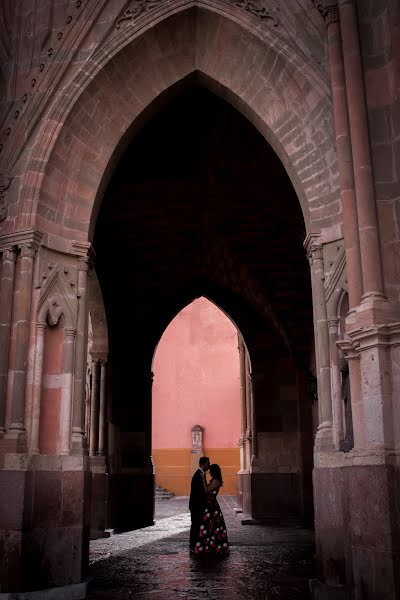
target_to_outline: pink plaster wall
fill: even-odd
[[[230,320],[212,303],[203,297],[196,300],[180,312],[165,330],[156,351],[153,367],[154,376],[153,395],[153,448],[191,448],[191,429],[196,423],[204,428],[204,448],[233,448],[237,446],[240,434],[240,378],[237,330]]]

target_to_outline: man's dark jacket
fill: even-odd
[[[198,469],[194,474],[191,481],[191,487],[189,503],[189,510],[193,513],[200,513],[206,505],[205,480],[205,475],[202,475],[202,472]]]

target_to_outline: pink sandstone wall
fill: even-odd
[[[157,483],[178,494],[188,494],[192,471],[191,464],[191,430],[193,425],[198,424],[204,428],[203,449],[212,462],[218,462],[223,469],[225,493],[236,493],[236,474],[239,468],[240,404],[240,378],[237,330],[228,318],[213,304],[204,297],[196,300],[179,313],[164,332],[156,351],[153,367],[154,374],[153,397],[153,458],[155,465]]]

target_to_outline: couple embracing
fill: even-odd
[[[199,467],[192,477],[190,498],[189,503],[189,509],[191,513],[190,548],[190,552],[197,555],[206,555],[225,556],[229,554],[229,547],[226,528],[224,518],[217,499],[218,492],[223,484],[221,470],[218,464],[210,464],[209,457],[201,457],[199,461]],[[207,483],[206,474],[209,470],[211,478],[209,483]]]

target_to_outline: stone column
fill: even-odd
[[[10,394],[10,411],[11,423],[7,435],[11,438],[18,440],[24,433],[24,421],[26,376],[28,345],[29,341],[30,315],[32,290],[33,266],[35,254],[35,246],[31,243],[21,245],[20,273],[18,283],[18,288],[15,294],[15,304],[13,317],[14,354],[11,372],[9,370],[9,378],[13,384],[9,386]]]
[[[310,264],[314,315],[314,328],[317,364],[318,399],[319,415],[319,425],[316,440],[316,448],[320,450],[331,449],[333,441],[332,436],[332,412],[329,338],[324,283],[324,270],[322,244],[320,243],[318,234],[308,234],[305,243]]]
[[[252,454],[251,459],[251,463],[252,471],[254,467],[257,468],[258,456],[258,448],[257,427],[257,423],[256,418],[257,418],[255,406],[255,397],[254,390],[256,379],[256,375],[253,373],[251,373],[250,378],[250,385],[251,395],[249,399],[251,406],[251,450]]]
[[[328,53],[330,70],[337,150],[341,195],[343,222],[343,233],[345,242],[346,262],[348,278],[349,307],[351,309],[360,304],[363,291],[357,209],[355,191],[352,151],[350,135],[350,128],[347,102],[343,55],[338,6],[332,0],[332,4],[323,11],[327,29]]]
[[[71,444],[72,404],[73,400],[73,383],[74,361],[75,342],[76,330],[71,327],[65,327],[64,354],[64,385],[61,397],[60,434],[60,453],[65,455],[70,454]]]
[[[85,393],[87,354],[88,320],[87,291],[87,286],[89,263],[89,259],[85,257],[78,260],[78,305],[77,328],[74,379],[73,414],[72,439],[72,449],[73,453],[81,453],[86,446],[85,433]]]
[[[246,434],[247,424],[246,387],[246,355],[245,357],[246,349],[242,336],[239,333],[238,338],[238,343],[240,370],[240,386],[241,408],[241,435],[239,440],[240,454],[240,471],[243,471],[245,467],[244,442]]]
[[[335,449],[339,449],[340,442],[343,438],[344,432],[341,386],[341,376],[339,368],[339,357],[337,344],[338,340],[339,318],[337,317],[333,317],[328,320],[329,332],[329,339],[331,363],[331,392],[332,402],[333,424],[333,437]]]
[[[33,453],[39,453],[40,418],[42,382],[43,366],[44,352],[44,339],[46,324],[44,323],[37,323],[36,330],[35,358],[33,382],[33,396],[32,407],[31,426],[29,444],[29,451]]]
[[[0,435],[5,432],[5,417],[7,390],[7,382],[10,335],[12,312],[15,268],[16,256],[14,248],[10,247],[3,250],[2,257],[2,275],[0,285],[0,386]]]
[[[98,410],[99,406],[98,389],[98,358],[92,355],[92,384],[91,395],[90,418],[90,447],[89,452],[90,456],[94,456],[97,454],[98,434]]]
[[[245,352],[245,381],[246,403],[246,426],[244,442],[245,468],[247,470],[249,469],[251,460],[251,453],[252,433],[251,422],[252,424],[251,409],[252,403],[251,384],[249,362],[247,352]]]
[[[98,453],[101,457],[105,455],[105,433],[106,411],[106,358],[100,358],[100,396],[99,419],[99,432],[98,449]]]
[[[339,0],[340,19],[345,73],[350,127],[359,230],[364,299],[370,297],[383,298],[383,287],[380,250],[373,179],[366,105],[362,65],[359,44],[357,20],[354,3],[349,0]]]

